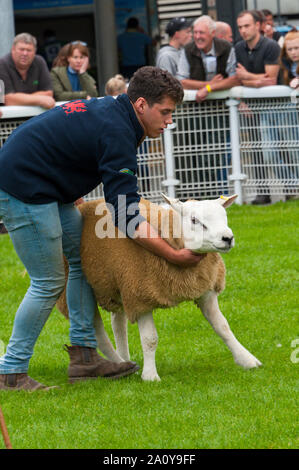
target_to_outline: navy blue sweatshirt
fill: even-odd
[[[136,150],[144,135],[144,131],[136,116],[134,109],[127,95],[123,94],[116,99],[109,96],[102,99],[80,100],[71,101],[30,119],[17,128],[10,136],[0,150],[0,188],[23,202],[37,204],[54,202],[69,203],[88,193],[103,182],[106,201],[114,206],[117,226],[118,216],[118,195],[126,194],[126,207],[119,210],[125,211],[130,204],[139,202],[136,172],[137,168]],[[138,210],[134,215],[125,215],[127,223],[138,214]]]

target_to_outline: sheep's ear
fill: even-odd
[[[238,196],[236,193],[235,195],[229,196],[225,196],[221,195],[216,201],[222,205],[225,208],[229,207],[230,205],[234,203],[234,202]]]
[[[180,213],[182,213],[183,209],[183,203],[178,199],[170,198],[164,194],[162,192],[161,194],[167,203],[176,211]]]

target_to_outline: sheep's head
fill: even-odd
[[[227,224],[227,217],[225,209],[233,203],[237,197],[237,195],[227,197],[223,196],[214,200],[202,200],[204,201],[189,200],[183,203],[178,199],[169,198],[163,194],[165,201],[181,216],[181,228],[185,247],[195,252],[219,252],[226,253],[235,245],[233,233]]]

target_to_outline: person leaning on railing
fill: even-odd
[[[51,77],[56,101],[65,101],[77,99],[87,99],[98,96],[98,92],[94,78],[88,74],[87,70],[89,66],[89,50],[85,42],[78,41],[74,41],[68,47],[65,58],[67,65],[53,67],[51,71]]]
[[[290,86],[291,88],[299,90],[299,31],[290,31],[285,37],[280,57],[280,62],[282,73],[282,79],[284,84]],[[292,124],[287,132],[285,128],[281,131],[287,133],[285,140],[291,137],[295,141],[299,142],[298,113],[297,103],[298,98],[297,94],[295,101],[292,101],[293,106],[289,111],[289,119]],[[299,182],[299,150],[295,150],[289,153],[289,175],[296,182],[297,186]],[[285,197],[288,199],[292,197],[290,194]]]
[[[244,10],[237,16],[237,24],[242,40],[237,43],[235,47],[237,62],[237,76],[243,86],[257,88],[276,85],[278,80],[280,47],[275,41],[266,37],[262,34],[261,23],[261,17],[253,10]],[[258,160],[254,160],[254,170],[256,173],[256,180],[269,180],[269,175],[270,167],[274,167],[275,176],[277,179],[281,178],[280,167],[280,157],[278,153],[269,143],[278,140],[277,119],[277,114],[266,111],[259,115],[260,138],[262,143],[262,166]],[[271,200],[269,187],[265,185],[261,185],[257,190],[256,198],[252,202],[252,204],[269,204]],[[240,111],[244,111],[244,116],[248,111],[247,104],[241,102]]]
[[[197,90],[196,99],[198,103],[203,103],[211,92],[229,89],[240,84],[236,74],[236,61],[234,48],[230,42],[216,37],[216,22],[211,18],[205,15],[195,20],[193,24],[193,41],[186,45],[180,56],[176,78],[180,80],[184,89]],[[211,191],[205,196],[214,196],[222,187],[221,192],[226,193],[228,186],[228,168],[232,157],[229,152],[224,151],[215,157],[216,165],[212,161],[215,156],[202,152],[196,152],[192,155],[190,164],[193,170],[198,169],[192,173],[192,179],[196,185],[208,181],[211,186]],[[194,125],[194,134],[198,129],[197,136],[200,146],[204,146],[203,130],[217,128],[217,115],[211,118],[210,124],[205,118],[200,124],[195,120]],[[208,132],[208,143],[210,144],[217,138],[216,133]],[[223,124],[225,130],[229,128],[228,117],[224,117]],[[224,131],[226,141],[229,142],[230,137],[228,131]],[[189,183],[187,178],[182,184]],[[210,167],[215,167],[210,171]]]
[[[36,38],[28,33],[22,33],[17,35],[14,39],[11,52],[0,59],[0,80],[3,80],[5,89],[4,101],[6,106],[14,105],[19,106],[29,105],[42,107],[48,109],[55,106],[50,75],[46,62],[42,57],[36,54],[36,49],[37,43]]]
[[[237,23],[240,35],[243,39],[235,45],[237,64],[237,75],[243,86],[258,88],[266,86],[276,85],[279,71],[279,61],[280,47],[276,42],[264,36],[261,32],[260,19],[254,11],[243,10],[238,16]]]
[[[290,31],[285,37],[284,44],[281,51],[280,62],[282,71],[283,79],[283,83],[295,89],[299,87],[299,31]]]
[[[192,34],[191,21],[183,17],[177,17],[170,20],[166,26],[165,30],[169,37],[169,41],[168,44],[162,46],[159,50],[157,54],[156,61],[156,66],[163,69],[168,71],[175,77],[178,69],[179,60],[183,49],[192,39]]]
[[[216,23],[208,16],[202,16],[193,22],[193,41],[185,46],[185,48],[180,57],[176,78],[180,80],[185,90],[188,89],[198,90],[196,96],[196,101],[201,102],[205,100],[210,92],[228,89],[241,84],[236,75],[236,63],[235,52],[232,44],[227,41],[215,37],[216,27]]]

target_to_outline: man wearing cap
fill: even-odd
[[[216,23],[207,15],[197,18],[193,24],[193,41],[185,47],[181,54],[178,66],[178,70],[176,78],[180,79],[184,89],[192,89],[198,90],[196,97],[197,102],[204,101],[210,92],[224,90],[241,84],[236,75],[236,63],[235,52],[232,44],[224,40],[215,37]]]
[[[177,72],[180,55],[183,47],[191,41],[192,35],[191,22],[183,17],[176,17],[168,22],[166,28],[166,32],[169,36],[169,43],[161,47],[157,55],[156,62],[156,66],[163,69],[169,71],[174,77]]]

